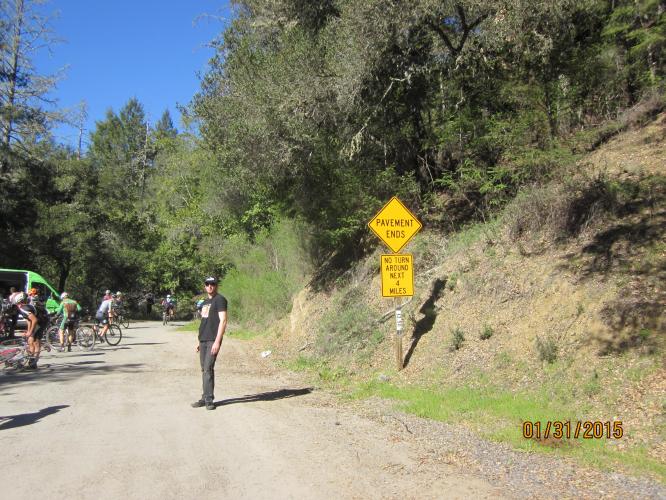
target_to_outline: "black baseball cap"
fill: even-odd
[[[217,285],[218,282],[216,277],[210,276],[204,280],[204,284],[212,284]]]

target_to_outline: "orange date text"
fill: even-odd
[[[556,439],[577,439],[581,438],[586,439],[618,439],[622,438],[624,433],[622,421],[566,421],[525,421],[522,425],[522,429],[523,437],[527,439],[536,439],[538,440],[551,438]]]

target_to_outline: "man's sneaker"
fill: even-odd
[[[206,402],[203,400],[199,400],[195,402],[190,405],[194,408],[199,408],[205,406],[206,406]]]
[[[214,402],[206,402],[205,405],[207,410],[215,410],[216,408]]]

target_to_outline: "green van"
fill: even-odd
[[[39,297],[51,314],[58,308],[60,301],[60,294],[39,274],[31,271],[10,269],[0,269],[0,296],[7,299],[11,287],[15,287],[17,291],[23,291],[27,293],[31,288],[37,289]]]

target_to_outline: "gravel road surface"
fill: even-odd
[[[401,498],[497,498],[508,494],[493,482],[434,456],[428,446],[410,437],[399,428],[348,408],[326,403],[330,397],[296,381],[296,377],[269,369],[250,343],[226,338],[217,365],[216,411],[189,407],[199,397],[201,388],[195,334],[177,332],[175,326],[164,327],[156,322],[143,322],[126,329],[119,347],[104,346],[92,352],[44,353],[37,371],[3,372],[0,376],[0,445],[5,452],[2,466],[5,488],[17,479],[8,498],[93,499],[271,498]]]

